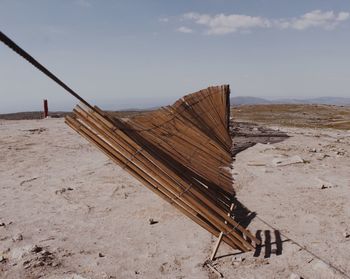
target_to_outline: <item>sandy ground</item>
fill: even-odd
[[[48,278],[53,279],[72,278],[76,279],[91,278],[217,278],[204,264],[211,252],[216,239],[153,194],[64,124],[63,119],[0,121],[0,278]],[[254,252],[242,254],[222,245],[218,253],[218,259],[212,264],[227,278],[350,278],[350,268],[350,131],[275,127],[287,132],[291,137],[275,144],[258,144],[238,154],[233,168],[238,200],[257,214],[248,227],[262,237],[263,245]],[[298,246],[295,241],[310,251],[313,255]],[[149,218],[159,222],[150,226]]]

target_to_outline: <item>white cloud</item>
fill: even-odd
[[[341,22],[349,19],[350,15],[348,12],[339,12],[338,14],[332,11],[327,11],[323,12],[319,10],[315,10],[296,18],[271,19],[258,16],[254,16],[235,14],[226,15],[224,14],[211,15],[207,14],[201,14],[192,12],[183,15],[182,19],[192,22],[196,25],[200,25],[205,27],[205,32],[210,35],[220,35],[237,32],[241,32],[245,33],[250,31],[251,29],[262,28],[274,28],[287,29],[304,30],[313,27],[317,27],[327,29],[332,29],[338,25]],[[191,30],[190,32],[183,32],[185,33],[191,33],[193,30],[186,27],[185,30]],[[181,27],[177,30],[181,32],[179,29],[184,28],[184,27]]]
[[[187,27],[183,26],[180,27],[176,29],[178,32],[185,33],[193,33],[193,30]]]
[[[337,19],[338,21],[342,21],[346,20],[350,17],[350,13],[348,12],[340,12],[338,15]]]
[[[323,12],[319,10],[315,10],[305,14],[298,18],[290,19],[285,19],[279,20],[276,24],[283,29],[288,28],[299,30],[302,30],[313,27],[320,27],[326,29],[332,29],[337,26],[340,22],[348,19],[350,14],[347,12],[341,12],[337,14],[332,11]]]
[[[207,27],[207,34],[225,34],[235,32],[241,30],[245,30],[253,28],[268,28],[271,24],[269,20],[261,17],[255,17],[244,15],[234,14],[228,15],[220,14],[212,16],[205,14],[189,13],[184,15],[185,19],[193,20],[197,24],[203,25]]]

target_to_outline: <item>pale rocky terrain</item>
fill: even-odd
[[[128,278],[218,278],[216,274],[203,265],[210,255],[216,239],[153,194],[64,124],[63,119],[46,119],[42,120],[0,120],[0,278],[45,278],[49,279]],[[226,278],[350,278],[350,130],[344,130],[276,127],[269,127],[280,130],[291,136],[277,143],[255,145],[237,154],[233,171],[238,200],[256,214],[248,228],[259,235],[260,230],[263,246],[255,251],[243,254],[222,244],[213,265]],[[151,225],[148,219],[152,219],[157,222]],[[304,251],[297,243],[311,252]]]

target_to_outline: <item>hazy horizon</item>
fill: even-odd
[[[350,2],[318,0],[302,1],[271,0],[235,1],[194,0],[164,1],[159,0],[139,1],[134,0],[103,2],[87,0],[41,1],[0,0],[0,29],[91,103],[106,109],[122,109],[157,106],[169,104],[184,95],[212,85],[230,84],[232,96],[257,97],[267,99],[304,99],[320,97],[350,97],[350,36]],[[41,110],[43,99],[48,99],[51,111],[68,111],[77,103],[75,99],[7,47],[0,43],[0,113]]]
[[[115,103],[111,103],[111,101],[101,101],[97,105],[101,108],[105,110],[112,110],[116,111],[121,110],[143,110],[152,109],[173,104],[178,98],[176,100],[170,99],[168,101],[164,100],[147,100],[147,102],[139,102],[131,99],[129,103],[127,100],[122,100],[124,101],[119,103],[117,99]],[[294,101],[306,101],[314,99],[330,98],[333,99],[339,98],[344,99],[347,101],[344,105],[350,105],[350,97],[340,97],[336,96],[332,97],[328,96],[323,96],[312,98],[304,98],[306,99],[298,98],[274,98],[251,96],[235,96],[231,95],[231,98],[257,98],[268,101],[275,102],[282,101],[286,101],[286,103]],[[49,99],[49,112],[67,112],[71,111],[78,102],[72,104],[62,105],[52,104]],[[30,109],[22,110],[0,111],[0,114],[8,114],[15,113],[28,112],[43,111],[43,100],[39,100],[38,104],[34,104],[36,105],[28,108]]]

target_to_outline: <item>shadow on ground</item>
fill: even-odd
[[[287,134],[278,130],[275,130],[263,127],[256,124],[243,122],[230,122],[230,133],[233,139],[233,145],[232,152],[233,159],[239,153],[253,146],[258,143],[267,144],[271,144],[281,142],[290,137]],[[270,258],[272,253],[277,256],[282,255],[283,248],[282,243],[289,240],[282,240],[279,230],[256,230],[256,238],[261,241],[261,245],[256,245],[253,257],[258,257],[263,255],[264,258]],[[247,228],[257,215],[257,213],[251,211],[240,202],[237,197],[233,197],[232,201],[235,206],[232,212],[232,218],[239,224],[245,228]],[[215,259],[241,254],[245,252],[239,252],[220,256]]]

